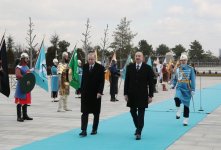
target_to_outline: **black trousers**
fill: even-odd
[[[134,124],[136,128],[136,132],[137,134],[141,134],[142,130],[144,126],[144,122],[145,108],[130,108],[130,112],[133,119]]]
[[[88,120],[89,113],[83,113],[81,117],[81,130],[87,131],[85,130],[87,130]],[[99,117],[100,113],[93,113],[94,117],[92,130],[95,131],[97,131],[99,122]]]
[[[189,107],[188,107],[184,105],[184,110],[183,117],[188,118],[189,118]],[[176,107],[180,107],[181,101],[179,98],[176,97],[174,98]]]
[[[111,99],[115,99],[115,94],[119,93],[118,92],[118,77],[117,77],[114,75],[113,74],[110,78],[110,91]]]

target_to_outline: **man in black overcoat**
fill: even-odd
[[[104,67],[101,65],[95,62],[96,58],[96,57],[95,53],[91,52],[88,55],[88,63],[87,63],[83,66],[83,70],[81,88],[81,110],[82,114],[81,119],[81,128],[82,132],[79,134],[82,138],[83,137],[87,136],[87,134],[88,116],[91,112],[94,116],[93,125],[91,135],[93,135],[97,134],[97,131],[99,122],[99,118],[101,107],[101,97],[103,93],[104,83]]]
[[[130,112],[133,119],[134,124],[136,128],[135,134],[136,138],[136,140],[140,140],[141,139],[141,135],[144,124],[145,107],[146,108],[147,108],[149,103],[153,101],[152,100],[154,89],[154,74],[152,68],[148,65],[144,63],[143,62],[143,56],[142,52],[136,52],[135,56],[135,60],[136,62],[131,64],[127,66],[126,75],[124,86],[124,93],[125,99],[127,102],[127,106],[130,107]]]

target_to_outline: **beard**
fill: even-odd
[[[67,63],[70,61],[67,59],[64,60],[66,64]]]

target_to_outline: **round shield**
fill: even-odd
[[[30,73],[27,73],[27,74],[23,76],[23,77],[20,81],[21,90],[25,93],[28,93],[34,88],[36,80],[34,74]]]

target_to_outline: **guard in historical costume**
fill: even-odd
[[[60,96],[58,110],[56,111],[60,112],[64,110],[62,110],[62,106],[63,104],[63,109],[66,111],[71,111],[71,109],[69,109],[67,105],[67,101],[70,90],[70,84],[69,86],[70,79],[69,79],[71,74],[71,70],[69,69],[68,62],[68,54],[67,52],[63,52],[62,55],[62,59],[60,63],[58,65],[59,82],[59,92]]]
[[[117,68],[117,65],[116,60],[113,59],[111,63],[111,66],[109,67],[110,73],[110,81],[109,79],[110,83],[110,93],[111,97],[110,101],[113,102],[115,102],[119,100],[117,99],[116,99],[115,95],[118,94],[118,80],[120,76],[120,72]]]
[[[20,62],[16,67],[15,71],[17,82],[17,84],[15,94],[15,102],[17,105],[17,120],[18,122],[22,122],[25,120],[33,120],[33,118],[30,118],[27,114],[27,105],[30,104],[31,104],[31,94],[30,92],[33,88],[35,84],[35,79],[34,75],[30,72],[29,67],[27,66],[29,58],[29,57],[27,53],[22,53],[21,55]]]
[[[165,64],[164,62],[163,67],[161,71],[162,71],[162,91],[168,91],[167,87],[169,76],[168,77],[169,74],[166,66],[166,62]]]
[[[82,77],[83,69],[82,68],[82,64],[81,60],[78,60],[78,68],[77,69],[79,70],[77,70],[79,77],[79,82],[81,86]],[[76,90],[76,95],[77,95],[79,96],[75,98],[81,98],[81,88],[80,88]]]
[[[171,88],[177,87],[176,88],[176,94],[174,99],[177,108],[176,119],[179,119],[181,114],[181,110],[180,106],[181,102],[184,106],[184,111],[183,115],[184,119],[183,121],[183,125],[186,126],[188,125],[189,113],[189,107],[191,99],[195,91],[195,75],[194,70],[191,66],[187,65],[187,61],[188,59],[186,55],[184,54],[182,54],[180,58],[180,66],[176,69],[175,73],[175,77],[171,86]]]
[[[51,68],[51,75],[52,73],[51,82],[51,96],[54,100],[51,102],[57,102],[59,101],[54,99],[57,98],[59,87],[59,78],[57,68],[58,64],[58,60],[56,58],[54,59],[53,60],[53,64],[54,64]]]

